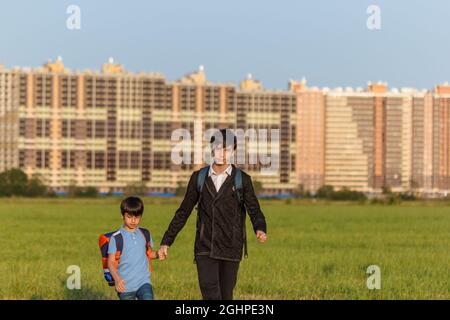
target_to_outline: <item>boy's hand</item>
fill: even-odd
[[[262,243],[266,242],[267,238],[267,236],[265,232],[258,230],[257,229],[256,236],[256,237],[260,243]]]
[[[157,259],[159,258],[158,251],[153,251],[152,249],[150,256],[152,259]]]
[[[161,260],[165,260],[168,256],[168,250],[169,246],[166,245],[162,245],[158,251],[159,259]]]
[[[115,287],[117,291],[121,293],[125,292],[125,285],[126,281],[121,278],[119,278],[118,281],[115,281]]]

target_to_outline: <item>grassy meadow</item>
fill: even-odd
[[[249,240],[249,257],[241,262],[234,299],[450,299],[450,205],[418,202],[391,206],[342,203],[262,201],[262,207],[268,223],[268,243],[257,244],[247,217],[247,228]],[[120,225],[119,198],[92,199],[16,199],[0,200],[0,234],[2,253],[0,264],[0,299],[117,299],[115,292],[104,282],[97,239],[100,233],[117,229]],[[186,226],[179,235],[169,253],[169,259],[165,261],[154,261],[152,279],[156,299],[201,299],[193,256],[195,209]],[[160,241],[177,207],[179,199],[158,199],[144,198],[146,206],[142,226],[150,229],[157,245]],[[66,289],[67,269],[71,264],[81,267],[81,290]],[[369,290],[366,285],[368,265],[378,265],[381,269],[381,290]]]

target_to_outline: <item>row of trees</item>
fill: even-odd
[[[361,192],[351,190],[347,188],[343,188],[339,190],[335,191],[333,186],[325,185],[318,189],[316,194],[316,198],[321,199],[333,200],[338,201],[345,201],[343,200],[352,201],[363,201],[367,200],[367,196]]]
[[[0,173],[0,197],[9,197],[13,196],[26,197],[55,197],[57,194],[45,185],[42,179],[38,176],[28,177],[26,173],[20,169],[14,168]],[[67,188],[66,195],[70,197],[74,197],[93,198],[99,195],[98,189],[92,186],[82,187],[72,184]],[[140,182],[132,183],[125,187],[124,194],[131,195],[145,195],[147,192],[147,188],[144,183]]]
[[[343,188],[339,190],[334,190],[334,187],[329,185],[325,185],[319,188],[314,194],[309,191],[304,191],[303,187],[300,185],[298,189],[294,194],[295,197],[302,198],[312,198],[329,200],[340,201],[364,201],[368,199],[365,193],[352,190],[348,188]],[[381,196],[369,200],[374,203],[396,203],[400,202],[404,200],[416,200],[417,198],[412,192],[398,193],[393,192],[389,187],[383,187]]]
[[[0,196],[6,197],[15,196],[21,196],[32,197],[45,196],[49,195],[48,189],[44,184],[39,177],[35,177],[29,178],[22,170],[18,169],[11,169],[0,173]]]
[[[336,191],[333,186],[329,185],[324,185],[318,189],[314,194],[308,190],[305,191],[301,184],[294,193],[294,197],[299,198],[308,198],[329,200],[340,201],[363,201],[367,200],[367,196],[362,192],[355,191],[348,188],[343,188]]]
[[[9,197],[13,196],[26,197],[55,197],[56,193],[47,187],[39,176],[34,176],[30,178],[20,169],[14,168],[0,173],[0,197]],[[76,197],[94,197],[98,195],[98,190],[94,187],[84,187],[70,186],[67,193],[69,196]]]
[[[11,169],[0,173],[0,197],[20,196],[29,197],[52,197],[57,195],[53,191],[48,188],[38,176],[29,178],[26,173],[19,169]],[[345,188],[338,190],[334,190],[333,186],[328,185],[324,185],[313,194],[308,191],[304,191],[301,185],[292,196],[299,198],[312,198],[339,201],[343,200],[350,201],[363,201],[367,200],[367,196],[363,193]],[[72,185],[68,187],[67,196],[72,197],[97,197],[99,193],[96,187],[81,187]],[[392,203],[398,202],[404,200],[413,200],[416,198],[411,194],[401,194],[393,193],[387,186],[383,190],[383,196],[379,199],[374,199],[371,201],[382,201]],[[140,182],[128,184],[124,191],[125,194],[144,195],[148,192],[144,183]],[[179,183],[175,191],[175,196],[183,196],[186,191],[186,184]],[[254,179],[253,185],[256,195],[262,192],[262,183]]]

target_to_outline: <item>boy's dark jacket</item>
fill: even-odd
[[[217,193],[212,179],[207,174],[201,193],[201,198],[197,188],[197,178],[199,170],[192,174],[188,184],[185,196],[162,239],[161,245],[172,245],[178,233],[184,226],[199,198],[194,255],[208,255],[213,258],[236,261],[240,261],[243,254],[245,209],[239,206],[234,189],[234,177],[236,173],[236,169],[234,165],[231,175],[227,177]],[[266,233],[266,222],[253,188],[251,178],[248,174],[241,170],[242,174],[243,200],[253,226],[254,231],[260,230]]]

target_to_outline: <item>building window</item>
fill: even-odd
[[[105,138],[106,128],[106,122],[102,120],[97,120],[95,121],[87,121],[87,128],[86,126],[87,133],[87,137],[90,138]]]
[[[61,129],[62,137],[65,138],[73,138],[75,137],[76,127],[76,121],[74,120],[62,120],[61,125]]]
[[[130,152],[124,151],[120,151],[119,154],[119,168],[122,169],[139,169],[140,167],[140,152],[134,151]]]
[[[42,137],[40,138],[46,137],[50,137],[50,120],[48,119],[37,119],[36,122],[36,133],[37,137]]]
[[[154,122],[153,127],[153,138],[156,139],[166,139],[170,140],[172,132],[172,130],[171,132],[172,126],[170,122]]]
[[[37,150],[36,153],[36,168],[48,168],[50,167],[49,156],[49,151],[47,150]]]
[[[122,169],[128,169],[128,157],[129,153],[125,151],[120,151],[119,154],[119,168]]]
[[[96,151],[95,154],[95,169],[104,169],[105,167],[105,152],[101,151]]]
[[[123,138],[136,139],[140,138],[141,126],[141,122],[137,121],[120,121],[120,138]]]
[[[69,168],[75,168],[75,152],[73,151],[63,150],[61,153],[61,166],[66,169]]]
[[[132,169],[139,169],[140,167],[140,152],[131,152],[131,156],[130,167]]]
[[[155,151],[154,156],[153,166],[155,170],[170,170],[171,168],[171,152],[156,152]]]
[[[21,117],[19,124],[19,134],[21,137],[25,137],[26,129],[26,119],[22,118]]]
[[[93,161],[93,152],[91,151],[87,151],[86,154],[86,168],[88,169],[92,169],[94,168]]]
[[[25,168],[26,151],[24,150],[19,150],[19,167],[21,168]]]

